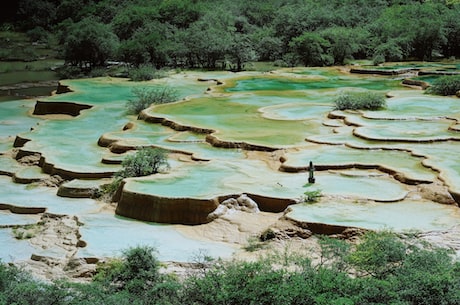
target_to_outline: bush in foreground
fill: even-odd
[[[433,82],[432,86],[427,89],[427,93],[431,94],[447,96],[451,95],[455,95],[459,90],[460,92],[460,75],[456,75],[452,76],[444,76],[437,79]]]
[[[392,233],[366,233],[356,246],[340,239],[321,238],[319,254],[321,261],[316,263],[305,255],[291,253],[288,249],[281,253],[274,252],[255,261],[248,262],[234,261],[225,262],[219,261],[190,274],[182,279],[160,272],[160,264],[150,247],[129,248],[122,257],[98,268],[99,272],[90,284],[73,284],[62,282],[51,284],[45,284],[35,281],[14,266],[0,265],[0,304],[43,304],[70,305],[115,304],[119,305],[164,304],[193,304],[197,305],[244,304],[289,304],[344,305],[353,304],[460,305],[460,262],[454,260],[448,250],[430,247],[415,239],[401,240]]]
[[[351,91],[342,93],[335,101],[334,110],[378,110],[385,107],[386,105],[385,97],[379,93],[369,91],[359,92]]]

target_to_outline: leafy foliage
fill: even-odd
[[[294,49],[294,51],[301,60],[305,66],[317,66],[328,65],[333,63],[333,58],[328,55],[327,52],[328,49],[331,45],[329,41],[325,39],[320,35],[316,33],[305,32],[301,35],[292,39],[290,43],[290,47]]]
[[[109,285],[112,290],[119,291],[125,289],[131,292],[138,293],[148,287],[144,287],[158,282],[160,278],[159,269],[159,263],[157,259],[154,255],[154,249],[150,247],[134,247],[124,251],[122,260],[111,264],[107,268],[103,268],[96,278],[98,282]]]
[[[402,242],[396,239],[392,233],[384,232],[379,234],[371,232],[364,236],[363,242],[358,245],[355,252],[350,257],[350,262],[360,271],[380,279],[394,273],[398,269],[404,258],[406,253],[406,245]]]
[[[82,68],[88,65],[90,68],[104,65],[107,60],[113,55],[118,47],[118,37],[111,31],[109,26],[100,22],[99,22],[92,18],[86,18],[79,22],[70,24],[65,32],[61,35],[61,43],[63,47],[64,57],[66,61]]]
[[[427,89],[427,93],[446,96],[451,95],[455,95],[459,90],[460,92],[460,75],[456,75],[454,76],[444,76],[437,79],[433,82],[432,86]]]
[[[158,148],[143,148],[138,150],[134,155],[128,156],[124,159],[122,163],[123,169],[116,173],[116,177],[120,177],[124,178],[131,177],[139,177],[158,173],[162,170],[165,170],[169,169],[169,164],[167,160],[167,153],[164,149]]]
[[[167,157],[167,151],[160,148],[148,148],[140,148],[134,155],[127,156],[122,162],[122,169],[116,173],[112,183],[108,184],[102,186],[102,193],[112,197],[118,190],[122,182],[123,178],[145,176],[158,173],[169,169],[169,165]]]
[[[125,62],[134,66],[149,64],[157,68],[172,67],[242,70],[253,60],[274,61],[290,66],[301,63],[307,65],[325,65],[342,64],[351,59],[373,59],[377,62],[414,59],[427,60],[440,57],[460,57],[460,26],[458,19],[460,12],[460,4],[457,0],[441,1],[425,1],[407,0],[401,1],[363,0],[325,0],[285,1],[271,0],[263,1],[221,0],[212,2],[205,0],[190,1],[180,0],[151,0],[147,1],[129,0],[86,0],[83,6],[77,0],[20,0],[16,8],[16,14],[5,14],[3,28],[17,28],[44,37],[45,31],[59,35],[64,57],[73,65],[89,64],[91,69],[104,61],[103,57]],[[95,37],[90,28],[100,35]]]
[[[128,113],[135,114],[139,114],[143,110],[147,108],[153,104],[161,104],[170,103],[176,101],[178,97],[178,94],[176,90],[172,88],[167,86],[155,88],[143,88],[137,87],[132,89],[133,94],[137,97],[136,98],[127,102]]]
[[[205,263],[206,267],[182,280],[160,271],[160,264],[151,247],[134,247],[124,251],[121,258],[99,266],[98,273],[89,284],[73,284],[62,282],[47,284],[33,280],[28,274],[13,266],[0,264],[0,304],[49,304],[66,305],[81,304],[85,305],[96,304],[233,304],[385,304],[427,305],[431,304],[455,305],[460,303],[460,263],[453,260],[448,250],[429,247],[415,240],[402,240],[390,232],[367,232],[357,245],[329,237],[320,237],[320,262],[314,263],[307,257],[298,254],[294,255],[287,249],[284,254],[264,257],[252,262],[230,261],[215,261],[212,265]]]
[[[136,68],[131,68],[129,71],[129,77],[134,81],[144,81],[161,78],[165,76],[165,73],[163,73],[151,65],[142,65]],[[139,92],[134,93],[140,98],[139,93]]]
[[[360,92],[362,91],[350,91],[348,92],[343,92],[335,101],[335,110],[359,110],[357,109],[366,110],[377,110],[385,107],[386,103],[383,95],[379,93],[368,91]]]
[[[312,203],[317,202],[322,196],[322,191],[317,189],[315,190],[313,190],[305,191],[303,196],[301,198],[301,202]]]

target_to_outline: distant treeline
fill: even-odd
[[[148,64],[157,68],[174,67],[241,70],[248,61],[273,61],[285,66],[303,65],[310,66],[325,66],[345,63],[350,59],[371,59],[376,63],[405,60],[431,60],[437,58],[460,57],[460,0],[250,0],[26,0],[15,1],[16,13],[3,18],[3,29],[26,31],[37,39],[53,35],[57,40],[62,55],[68,64],[91,67],[104,65],[107,60],[122,61],[137,66]]]

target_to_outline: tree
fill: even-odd
[[[378,57],[376,56],[381,56],[384,60],[382,61],[398,61],[403,59],[404,57],[404,52],[401,47],[402,44],[400,43],[398,38],[394,38],[396,39],[391,39],[377,46],[374,51],[374,58]]]
[[[123,168],[114,175],[117,177],[125,178],[130,177],[139,177],[159,173],[160,171],[169,169],[169,164],[167,158],[167,153],[164,149],[158,148],[152,148],[148,147],[146,148],[142,148],[133,155],[128,156],[123,160],[122,165]]]
[[[44,0],[20,0],[18,6],[18,17],[24,29],[31,29],[39,26],[45,29],[50,29],[52,24],[53,24],[56,16],[56,10],[55,6],[51,2]]]
[[[243,65],[247,62],[256,60],[256,54],[252,44],[250,38],[247,34],[241,34],[236,32],[232,34],[231,43],[230,41],[227,53],[227,57],[234,66],[231,67],[233,70],[238,72],[243,70]]]
[[[229,17],[225,12],[219,11],[217,9],[214,11],[210,11],[199,20],[191,25],[187,30],[186,42],[185,43],[188,50],[189,50],[192,62],[197,62],[201,67],[215,69],[219,60],[223,61],[228,49],[229,43],[232,39],[231,34],[231,30],[232,24]],[[209,26],[210,23],[214,26]]]
[[[145,25],[158,19],[159,15],[156,7],[152,6],[145,6],[133,5],[127,7],[119,12],[113,19],[111,23],[115,34],[119,37],[120,40],[125,40],[130,38],[134,33],[140,29],[146,26]]]
[[[274,29],[270,27],[262,27],[260,28],[256,28],[252,34],[250,39],[253,43],[254,49],[259,60],[264,61],[273,61],[278,59],[281,57],[283,49],[283,43],[281,39],[275,35]]]
[[[159,173],[159,172],[168,170],[170,167],[166,150],[159,148],[153,148],[147,147],[145,148],[141,148],[134,154],[126,157],[122,162],[122,169],[115,173],[113,181],[110,184],[102,185],[102,193],[110,197],[111,201],[113,196],[115,195],[119,188],[123,179],[131,177],[140,177]]]
[[[328,50],[328,55],[332,57],[334,64],[344,64],[345,60],[348,59],[353,58],[353,55],[360,53],[365,53],[366,43],[368,40],[368,33],[366,30],[358,28],[335,27],[331,27],[324,30],[320,32],[321,37],[325,40],[329,41],[330,47]]]
[[[70,23],[63,38],[63,47],[65,60],[73,65],[77,65],[83,68],[89,65],[89,69],[95,66],[102,66],[116,51],[119,43],[117,38],[113,33],[108,25],[98,22],[91,18],[86,18],[76,23]]]
[[[169,40],[172,39],[173,33],[175,29],[171,25],[162,23],[158,21],[152,21],[136,32],[133,39],[139,42],[144,46],[150,57],[150,62],[158,69],[166,66],[169,62],[168,45],[170,44]]]
[[[460,16],[460,4],[457,0],[457,4],[455,5],[446,12],[444,16],[444,28],[446,40],[442,48],[444,57],[449,57],[453,56],[458,58],[460,55],[460,22],[458,22],[458,16]]]
[[[332,61],[333,59],[326,53],[331,46],[330,42],[319,35],[319,34],[310,32],[306,32],[299,36],[292,39],[289,45],[305,66],[318,66],[329,65],[333,63]]]
[[[159,10],[160,20],[164,23],[168,23],[175,26],[179,28],[187,28],[192,23],[198,20],[202,12],[203,6],[200,2],[196,1],[180,0],[165,0],[160,3]]]
[[[155,88],[133,88],[132,91],[136,98],[129,101],[127,105],[128,113],[133,114],[139,114],[143,110],[147,108],[152,104],[163,104],[173,102],[177,100],[178,96],[177,91],[172,88],[167,86]]]
[[[78,0],[64,0],[57,6],[56,11],[56,18],[58,23],[59,23],[67,19],[71,20],[73,22],[77,22],[81,20],[82,18],[82,12],[83,14],[82,7],[84,5],[88,5],[88,3],[82,3],[82,1]]]
[[[134,38],[126,40],[121,42],[118,51],[118,55],[121,60],[127,63],[129,63],[137,67],[143,64],[150,62],[150,56],[145,45],[140,41]]]
[[[148,246],[136,246],[123,251],[123,257],[119,260],[115,260],[99,267],[94,283],[83,286],[80,286],[80,293],[76,293],[77,296],[83,295],[83,298],[76,299],[76,304],[80,304],[84,297],[94,298],[94,295],[100,295],[93,300],[88,304],[132,304],[133,300],[135,304],[180,304],[179,299],[179,293],[181,286],[175,279],[166,275],[160,274],[160,263],[155,254],[156,250]]]
[[[445,44],[446,40],[444,28],[444,22],[441,16],[447,13],[446,7],[437,3],[427,2],[425,3],[415,3],[407,5],[396,5],[387,8],[372,26],[372,28],[379,42],[377,45],[386,43],[389,41],[396,44],[403,54],[403,58],[413,57],[422,60],[432,60],[433,52]]]
[[[289,44],[292,39],[301,35],[305,32],[309,31],[313,31],[317,29],[316,25],[314,23],[316,19],[310,18],[312,12],[310,5],[306,4],[299,5],[288,5],[281,7],[277,13],[274,17],[273,24],[275,31],[275,36],[280,38],[283,42],[283,52],[285,53],[289,48]]]
[[[131,293],[134,287],[130,286],[130,282],[142,282],[142,286],[151,283],[156,283],[160,278],[159,267],[159,262],[154,254],[154,249],[150,247],[146,246],[144,247],[134,247],[123,251],[123,257],[120,263],[116,261],[114,263],[107,265],[99,270],[98,275],[94,278],[98,282],[110,286],[112,290],[122,290],[125,288],[131,288]],[[147,288],[145,287],[136,287],[139,288]]]

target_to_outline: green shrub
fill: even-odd
[[[321,197],[322,197],[322,193],[321,190],[310,190],[312,191],[308,191],[304,192],[304,195],[302,196],[300,201],[304,203],[311,203],[318,202]]]
[[[115,174],[114,180],[109,184],[103,185],[100,190],[105,194],[111,197],[115,194],[124,178],[133,177],[139,177],[159,173],[159,172],[168,170],[170,166],[168,162],[166,150],[159,148],[152,148],[141,148],[133,155],[128,156],[123,160],[122,165],[123,168]]]
[[[460,92],[460,75],[456,75],[452,76],[444,76],[437,79],[433,82],[432,86],[427,89],[427,93],[431,94],[447,96],[451,95],[455,95],[459,90]]]
[[[99,196],[99,197],[103,197],[103,199],[109,201],[113,200],[113,197],[116,193],[120,186],[123,179],[122,177],[118,177],[118,176],[114,178],[111,183],[107,184],[101,185],[101,193]]]
[[[364,237],[362,242],[358,245],[353,253],[349,257],[351,264],[359,271],[367,275],[371,275],[379,279],[395,273],[406,256],[406,252],[407,246],[397,238],[395,234],[390,232],[379,232],[381,233],[368,232]]]
[[[116,173],[116,177],[120,177],[124,178],[131,177],[138,177],[145,176],[158,173],[161,171],[169,169],[169,164],[167,160],[167,151],[163,149],[159,148],[149,148],[142,148],[133,155],[128,156],[124,159],[122,163],[123,169]]]
[[[378,66],[380,64],[385,63],[385,57],[383,56],[384,55],[378,54],[374,56],[372,60],[374,66]]]
[[[26,233],[22,230],[17,229],[19,228],[14,228],[12,231],[13,235],[16,239],[21,240],[25,238],[24,234]]]
[[[243,247],[246,251],[250,252],[254,252],[258,250],[262,249],[266,247],[266,244],[263,242],[258,238],[254,236],[250,236],[247,241],[249,243]]]
[[[83,73],[82,69],[76,66],[68,65],[64,65],[56,69],[57,74],[60,79],[73,79],[77,78],[84,77],[84,73]]]
[[[132,68],[128,71],[128,75],[131,80],[136,81],[147,81],[149,80],[162,78],[166,76],[164,72],[156,69],[156,68],[151,65],[142,65],[136,68]]]
[[[94,69],[93,67],[89,73],[89,77],[92,78],[107,76],[108,75],[108,71],[107,68],[103,67],[95,67]]]
[[[176,90],[172,88],[167,86],[155,88],[133,88],[132,91],[136,98],[132,100],[128,101],[127,105],[128,113],[133,114],[139,114],[143,110],[147,108],[152,104],[161,104],[170,103],[176,101],[178,97],[178,94]]]
[[[53,304],[80,305],[105,304],[109,305],[150,304],[206,304],[210,305],[231,304],[330,304],[334,305],[363,304],[436,304],[455,305],[460,304],[460,263],[453,258],[453,251],[428,246],[406,235],[404,240],[389,232],[367,232],[357,244],[333,238],[320,237],[320,263],[313,265],[306,255],[292,253],[287,247],[282,257],[262,257],[252,262],[236,261],[218,261],[206,268],[188,275],[181,282],[175,277],[160,272],[160,264],[151,247],[134,247],[123,252],[123,258],[99,265],[93,282],[82,284],[71,284],[63,282],[48,284],[37,282],[29,275],[14,266],[0,263],[0,304]]]
[[[26,36],[33,42],[39,41],[42,42],[47,42],[50,34],[45,30],[41,27],[39,26],[27,31]]]
[[[368,91],[360,92],[362,91],[349,91],[341,94],[335,101],[335,110],[377,110],[385,107],[386,105],[385,98],[382,94],[374,92]]]
[[[17,240],[29,239],[33,238],[39,230],[39,225],[37,224],[31,224],[27,225],[24,225],[20,227],[14,228],[12,230],[13,235]]]

